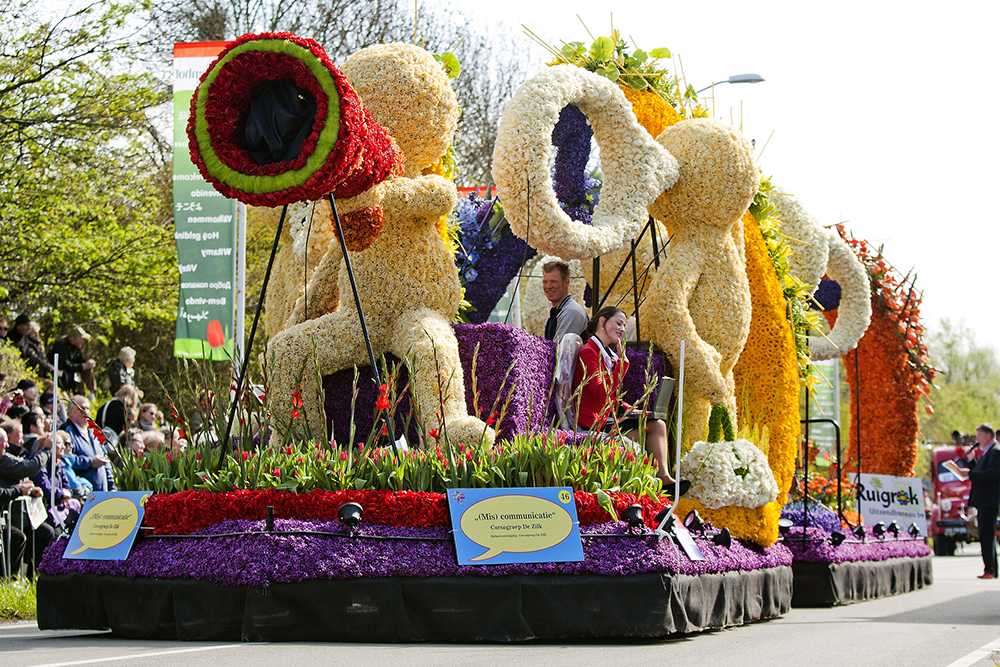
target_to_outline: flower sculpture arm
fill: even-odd
[[[404,178],[394,181],[391,188],[387,188],[382,203],[383,207],[390,209],[405,207],[413,217],[414,222],[422,223],[427,222],[434,223],[438,217],[449,214],[456,202],[457,192],[454,183],[440,176],[432,174],[413,178]]]
[[[673,185],[678,175],[677,163],[638,123],[627,99],[617,86],[603,77],[570,65],[547,69],[524,84],[508,104],[501,118],[493,158],[493,175],[514,233],[541,251],[568,259],[590,258],[620,248],[629,239],[633,238],[647,219],[647,206],[664,190]],[[563,109],[570,104],[578,107],[589,119],[600,150],[605,176],[600,202],[594,213],[592,227],[575,223],[562,211],[553,188],[549,165],[552,152],[551,137]]]
[[[869,326],[872,316],[870,283],[867,271],[842,238],[832,232],[828,234],[829,260],[826,273],[829,277],[837,282],[841,288],[841,296],[837,319],[826,338],[810,336],[810,348],[813,359],[820,360],[838,358],[855,348]]]
[[[837,281],[843,291],[837,320],[826,338],[810,337],[810,347],[813,360],[822,360],[840,357],[856,347],[871,321],[870,284],[865,268],[843,240],[836,234],[824,231],[799,202],[789,195],[772,191],[770,198],[779,212],[782,230],[793,249],[790,262],[793,275],[815,290],[824,274]]]
[[[728,404],[731,400],[731,390],[720,368],[722,361],[721,353],[701,337],[689,306],[698,281],[700,271],[694,271],[695,267],[669,262],[658,270],[656,288],[674,296],[657,303],[657,312],[651,323],[657,330],[656,338],[665,341],[685,341],[686,351],[685,365],[691,386],[699,386],[703,397],[714,404]],[[671,345],[668,354],[677,362],[674,349],[675,345]]]

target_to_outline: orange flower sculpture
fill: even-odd
[[[847,237],[839,227],[841,234],[862,261],[869,273],[872,290],[872,321],[857,348],[843,358],[851,391],[850,445],[845,459],[844,472],[858,471],[858,416],[860,412],[861,471],[899,476],[912,476],[917,454],[917,440],[919,433],[918,406],[921,397],[929,395],[935,371],[928,363],[927,348],[922,339],[924,329],[919,320],[921,296],[915,289],[912,280],[901,278],[884,257],[880,248],[874,249],[867,242]],[[836,310],[823,313],[829,322],[836,321]],[[855,368],[856,359],[860,373],[860,398]]]

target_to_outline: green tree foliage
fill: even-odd
[[[939,371],[931,397],[934,415],[923,414],[921,427],[923,439],[934,442],[950,442],[950,432],[957,430],[965,434],[972,432],[978,424],[985,422],[1000,424],[1000,360],[993,348],[977,344],[974,332],[966,326],[943,319],[938,329],[930,338],[929,343],[932,363]]]
[[[43,3],[15,0],[0,7],[0,239],[0,303],[8,312],[30,312],[43,323],[43,331],[53,338],[67,323],[76,322],[107,335],[153,322],[168,322],[173,318],[177,282],[172,237],[166,145],[153,127],[150,110],[167,100],[167,89],[145,71],[138,59],[143,47],[135,27],[137,4],[99,1],[68,9],[56,2],[59,13],[49,17]]]

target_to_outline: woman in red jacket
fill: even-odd
[[[629,366],[622,343],[626,327],[626,314],[618,307],[603,307],[591,321],[582,336],[585,342],[579,353],[573,381],[574,395],[578,395],[577,424],[583,429],[621,434],[638,442],[638,415],[631,406],[620,399],[620,388]],[[674,483],[667,469],[667,435],[665,422],[659,419],[648,419],[645,424],[645,446],[657,463],[659,476],[665,485]]]

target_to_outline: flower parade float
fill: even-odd
[[[401,43],[368,47],[347,58],[342,75],[316,43],[286,33],[239,37],[210,67],[193,99],[190,146],[204,174],[222,192],[252,204],[281,206],[264,294],[290,204],[325,199],[334,228],[329,251],[311,270],[320,309],[288,307],[295,290],[286,290],[281,309],[289,318],[271,338],[265,355],[267,404],[243,388],[257,314],[220,441],[136,457],[121,450],[114,467],[120,489],[150,491],[138,540],[124,560],[66,559],[66,541],[56,541],[46,553],[37,587],[40,628],[111,628],[117,636],[192,640],[501,641],[659,638],[778,617],[789,609],[792,591],[791,553],[783,544],[742,541],[695,513],[674,514],[649,456],[618,437],[555,430],[547,425],[553,356],[551,344],[502,324],[453,325],[462,297],[455,256],[441,229],[456,200],[454,183],[436,173],[456,124],[457,108],[445,72],[428,52]],[[517,93],[502,118],[494,168],[512,230],[542,252],[584,257],[619,249],[646,223],[651,203],[678,182],[678,161],[638,124],[627,96],[607,79],[574,66],[550,68]],[[580,559],[460,566],[450,505],[465,491],[555,487],[579,531]],[[591,224],[584,230],[562,211],[545,168],[552,130],[567,104],[587,113],[607,171]],[[717,405],[702,456],[706,470],[729,466],[722,502],[771,503],[778,493],[767,459],[756,445],[735,438],[729,412]],[[667,360],[636,348],[636,364],[646,374],[625,384],[648,398]],[[328,438],[327,420],[339,405],[350,405],[346,439]],[[353,406],[363,391],[372,391],[372,427],[358,430]],[[337,394],[330,389],[333,374],[351,372],[354,390]],[[413,431],[399,428],[394,417],[406,402],[413,409]],[[707,503],[720,494],[707,473],[697,487]],[[375,354],[393,353],[399,364],[376,364]],[[252,143],[257,130],[281,141]],[[729,132],[710,127],[705,132],[728,142]],[[178,426],[195,428],[179,414]],[[283,238],[296,242],[298,228]]]
[[[850,440],[842,461],[837,427],[837,457],[830,482],[809,473],[809,455],[804,456],[803,480],[794,487],[799,499],[783,509],[784,544],[793,552],[794,606],[834,606],[907,592],[932,584],[931,552],[916,524],[862,525],[856,513],[849,517],[845,505],[857,505],[861,488],[847,481],[859,472],[911,477],[917,451],[918,399],[928,392],[934,371],[927,362],[919,315],[920,298],[909,281],[898,276],[879,251],[846,235],[842,228],[827,231],[820,228],[797,200],[785,193],[773,193],[782,225],[795,249],[791,256],[793,271],[809,288],[831,327],[829,334],[809,338],[813,359],[842,358],[851,392]],[[804,441],[810,440],[807,423]]]

